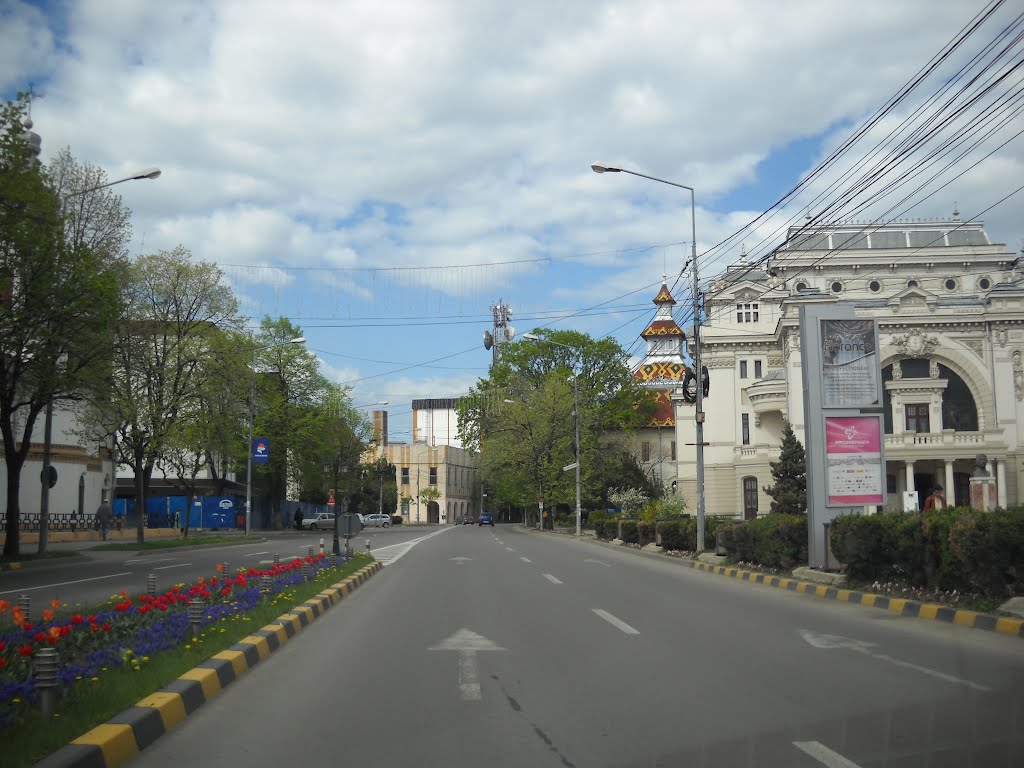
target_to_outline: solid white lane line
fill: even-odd
[[[533,562],[529,559],[521,556],[520,560],[526,563],[531,563]]]
[[[263,552],[247,553],[248,554],[243,555],[247,557],[252,556],[256,556],[270,554],[269,550]]]
[[[189,566],[193,564],[189,562],[190,563],[184,563],[173,565],[157,567],[152,570],[158,570],[174,568]]]
[[[108,575],[61,582],[46,585],[27,587],[23,587],[18,589],[2,591],[0,594],[13,594],[26,592],[34,590],[44,589],[99,580],[131,575],[131,572],[123,572]]]
[[[842,755],[830,749],[819,742],[815,741],[807,742],[792,742],[796,747],[828,768],[860,768],[860,766],[846,758]]]
[[[626,634],[635,635],[641,634],[634,628],[603,609],[592,609],[593,612]]]
[[[172,558],[146,558],[142,559],[132,559],[123,561],[122,565],[129,565],[139,563],[149,563],[164,562],[174,559]]]
[[[544,573],[544,577],[554,584],[562,584],[563,582],[554,576],[550,574]]]

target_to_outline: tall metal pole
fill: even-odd
[[[692,235],[691,266],[693,274],[693,347],[694,372],[696,385],[695,412],[696,471],[697,517],[697,551],[703,551],[705,547],[705,499],[704,476],[704,448],[703,425],[705,415],[703,411],[703,377],[701,359],[700,330],[700,297],[696,242],[695,213],[695,194],[692,188],[687,187],[691,194],[691,215]]]
[[[575,437],[575,481],[576,503],[576,535],[581,536],[581,477],[580,454],[580,418],[578,388],[578,372],[573,378],[574,395]]]
[[[245,525],[245,536],[251,535],[252,482],[253,463],[252,462],[254,418],[254,403],[256,386],[256,367],[258,347],[255,347],[253,352],[252,377],[248,407],[248,437],[246,449],[247,453],[247,469]]]
[[[694,333],[692,353],[696,380],[695,415],[696,467],[697,520],[697,551],[703,551],[705,542],[704,449],[703,426],[705,415],[702,408],[703,398],[703,381],[700,348],[700,301],[696,241],[695,212],[695,192],[692,187],[623,168],[602,163],[595,163],[590,166],[595,173],[615,172],[622,172],[679,188],[688,190],[691,195],[691,219],[692,239],[691,262],[693,273],[693,323]]]

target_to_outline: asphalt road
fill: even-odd
[[[145,592],[148,573],[156,575],[158,589],[163,590],[177,583],[193,581],[200,576],[214,575],[217,563],[229,562],[232,569],[242,566],[248,567],[271,563],[276,552],[282,560],[306,555],[310,546],[318,553],[320,538],[324,539],[325,551],[331,552],[333,540],[332,531],[302,532],[291,530],[264,534],[265,540],[243,544],[208,545],[196,547],[150,550],[142,552],[121,551],[109,552],[88,550],[96,543],[69,545],[54,544],[51,548],[72,548],[80,554],[76,557],[26,562],[20,570],[0,572],[0,598],[10,601],[23,593],[32,597],[34,605],[46,606],[54,598],[83,609],[103,603],[113,594],[126,590],[132,594]],[[388,546],[381,559],[402,549],[391,546],[422,536],[435,527],[393,526],[388,528],[367,528],[351,541],[353,550],[365,551],[369,541],[371,549]]]
[[[569,537],[531,534],[509,526],[472,528],[438,529],[428,538],[394,547],[390,564],[367,584],[132,762],[150,768],[308,764],[404,766],[783,766],[844,768],[942,766],[999,768],[1024,765],[1024,643],[1019,639],[918,620],[715,576]]]

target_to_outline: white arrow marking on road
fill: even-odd
[[[476,653],[482,651],[503,651],[507,650],[488,639],[466,628],[461,628],[440,643],[427,649],[433,651],[459,651],[459,686],[461,697],[468,701],[481,701],[481,694]]]
[[[838,648],[852,650],[879,660],[885,661],[950,683],[964,685],[972,689],[985,692],[992,689],[985,686],[936,670],[898,659],[888,655],[871,651],[870,648],[878,644],[835,635],[817,633],[803,629],[799,631],[804,640],[814,647],[828,649]]]
[[[842,755],[830,749],[819,742],[815,741],[807,742],[793,742],[794,746],[824,765],[828,768],[861,768],[857,764],[851,761]]]
[[[593,563],[601,565],[605,567],[611,567],[611,565],[600,560],[587,558],[582,562],[589,563]]]

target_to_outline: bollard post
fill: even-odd
[[[23,612],[25,621],[31,622],[31,600],[30,596],[26,594],[22,594],[18,600],[18,605]]]
[[[308,547],[308,556],[311,557],[314,555],[314,549],[312,545],[311,545],[309,546]]]
[[[260,579],[260,590],[264,600],[268,600],[272,585],[272,577],[266,574],[263,574]]]
[[[371,551],[371,541],[368,539],[366,539],[365,543],[365,547],[368,555]]]
[[[230,575],[231,570],[231,566],[230,562],[226,561],[223,564],[223,572],[226,576]]]
[[[310,563],[303,561],[301,568],[302,577],[304,581],[308,581],[310,578],[312,569]]]
[[[50,719],[54,711],[56,702],[58,681],[57,675],[58,669],[58,655],[55,648],[41,648],[34,653],[33,664],[33,670],[36,686],[40,696],[40,706],[44,718]]]
[[[202,599],[194,598],[189,602],[188,615],[189,621],[191,625],[193,639],[197,638],[199,634],[199,629],[202,618],[204,608]]]
[[[319,541],[319,555],[323,555],[325,551],[324,548],[324,539],[321,537]]]
[[[157,590],[156,579],[156,575],[152,573],[147,575],[147,594],[152,597],[155,597]]]
[[[280,557],[279,553],[275,552],[273,555],[273,561],[274,565],[278,565],[280,562]]]

